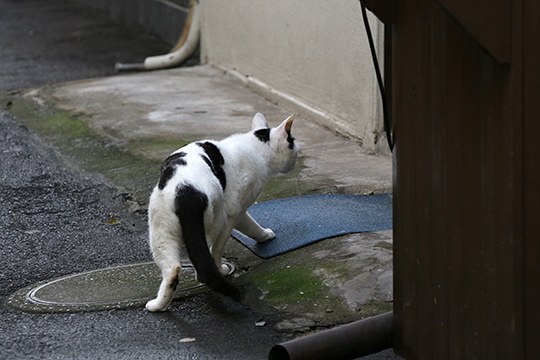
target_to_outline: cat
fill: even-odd
[[[258,113],[253,117],[251,132],[232,135],[220,141],[206,140],[190,143],[171,154],[163,163],[160,178],[150,197],[148,216],[150,248],[155,262],[161,270],[162,281],[156,298],[146,303],[146,309],[151,312],[166,311],[173,297],[181,271],[180,260],[186,252],[196,271],[198,280],[214,290],[238,301],[242,298],[240,290],[225,278],[226,267],[221,264],[222,252],[234,228],[259,242],[265,242],[275,238],[274,231],[262,227],[245,211],[257,199],[272,174],[286,173],[293,169],[300,149],[291,134],[294,113],[275,128],[270,128],[262,114]]]

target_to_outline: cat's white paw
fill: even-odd
[[[228,275],[230,270],[228,266],[224,264],[222,264],[221,267],[221,274],[226,275]]]
[[[268,229],[264,229],[264,235],[255,240],[257,240],[257,242],[261,243],[274,239],[276,236],[274,232],[271,229],[267,228]]]
[[[163,306],[158,299],[155,299],[148,301],[145,307],[146,309],[147,310],[151,312],[161,312],[167,310],[167,307],[169,306]]]

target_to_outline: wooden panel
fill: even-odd
[[[433,291],[433,315],[432,326],[436,329],[433,334],[434,349],[432,358],[444,359],[449,357],[450,351],[447,340],[449,333],[450,320],[448,311],[449,299],[446,285],[449,280],[449,255],[450,249],[447,241],[441,241],[450,231],[447,220],[449,215],[448,210],[448,193],[442,189],[448,189],[448,157],[447,153],[448,141],[448,102],[443,99],[451,99],[453,94],[448,92],[447,87],[443,85],[448,82],[448,73],[441,71],[432,71],[430,87],[433,94],[433,108],[438,110],[432,113],[431,136],[431,162],[438,165],[438,170],[431,173],[431,192],[430,210],[438,216],[432,216],[431,225],[431,238],[440,240],[433,241],[432,250],[433,263],[431,287]],[[447,43],[449,39],[445,27],[446,17],[444,13],[435,8],[432,12],[431,23],[433,44],[442,43]],[[434,69],[446,68],[446,63],[450,57],[444,48],[441,52],[433,54],[430,60]]]
[[[509,62],[511,55],[511,0],[438,0],[472,35],[498,62]]]
[[[523,243],[520,235],[523,224],[523,183],[522,178],[523,128],[521,124],[520,89],[523,76],[520,67],[501,64],[488,54],[482,47],[444,7],[432,0],[401,1],[393,36],[393,117],[396,143],[394,169],[394,277],[396,333],[396,351],[408,359],[524,359],[523,328]],[[515,51],[515,62],[519,64],[521,51]]]
[[[417,320],[416,307],[414,301],[416,297],[416,266],[412,261],[416,247],[415,224],[415,213],[411,208],[415,201],[415,174],[411,174],[415,169],[414,147],[418,141],[414,127],[409,125],[406,120],[395,114],[395,111],[401,111],[408,106],[408,116],[413,117],[418,115],[415,99],[416,77],[407,74],[418,71],[426,62],[421,61],[415,50],[419,47],[415,34],[416,22],[415,13],[423,18],[418,1],[409,1],[406,6],[399,6],[397,32],[394,26],[392,65],[393,76],[392,87],[392,104],[394,124],[394,138],[395,142],[393,154],[394,197],[393,201],[394,231],[394,240],[405,239],[401,241],[394,241],[394,314],[395,324],[394,349],[398,351],[400,355],[406,358],[413,358],[417,346],[415,329],[420,326]],[[409,52],[404,51],[407,47]]]
[[[525,224],[524,228],[525,252],[525,337],[526,359],[530,360],[537,359],[540,353],[540,311],[538,307],[540,303],[540,233],[538,227],[540,216],[540,150],[538,149],[540,137],[540,73],[538,67],[540,63],[540,44],[538,37],[540,30],[540,5],[538,1],[529,0],[524,2],[524,42],[523,46],[524,60],[524,92],[523,96],[524,110],[524,147],[525,151],[524,168],[524,208]]]

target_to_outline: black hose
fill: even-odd
[[[382,105],[383,111],[383,118],[384,130],[386,134],[388,145],[391,151],[393,151],[394,144],[391,130],[386,98],[383,80],[382,77],[376,52],[372,34],[368,20],[366,8],[364,2],[360,0],[362,15],[370,48],[372,58],[376,74],[378,84],[381,96]]]

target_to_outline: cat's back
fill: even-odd
[[[153,191],[153,197],[158,197],[161,199],[174,198],[181,187],[189,185],[195,188],[208,196],[213,196],[222,186],[220,179],[216,177],[215,173],[223,166],[223,161],[216,141],[210,140],[204,140],[191,143],[177,150],[167,157],[163,163],[161,170],[160,178]]]

